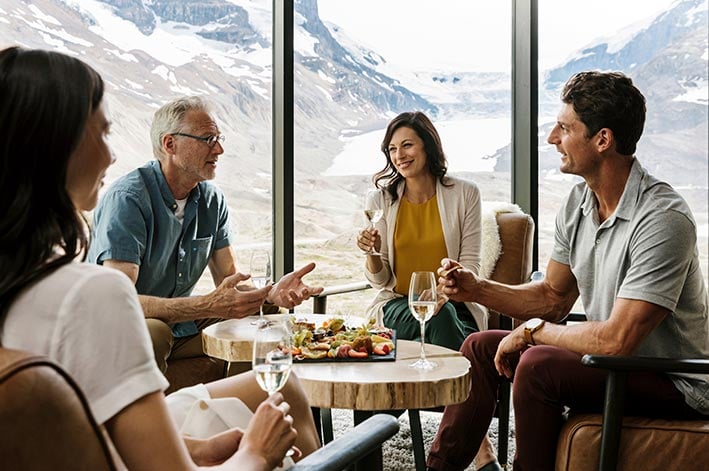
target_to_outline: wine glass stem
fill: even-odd
[[[422,362],[425,362],[426,360],[424,345],[425,335],[424,337],[425,331],[425,321],[421,321],[420,324],[420,329],[421,347],[420,358]]]
[[[368,229],[368,230],[372,230],[374,228],[374,224],[370,221],[369,220]],[[370,247],[367,252],[369,253],[367,254],[373,254],[374,250],[372,247]]]

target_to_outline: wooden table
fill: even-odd
[[[409,367],[420,355],[420,342],[397,340],[397,361],[302,363],[294,365],[293,370],[297,375],[307,392],[312,405],[325,408],[364,410],[420,409],[441,406],[461,402],[466,399],[470,388],[469,362],[457,352],[434,345],[425,345],[427,357],[439,364],[434,370],[422,371]]]
[[[420,351],[420,342],[397,340],[396,361],[294,363],[293,370],[300,380],[312,406],[323,409],[329,421],[329,409],[353,409],[356,424],[376,411],[389,410],[404,410],[415,411],[414,415],[410,414],[411,419],[418,421],[418,410],[462,402],[467,398],[470,388],[469,362],[459,352],[435,345],[425,344],[426,356],[439,365],[433,370],[421,371],[408,366],[418,358]],[[212,325],[203,330],[202,335],[204,352],[208,355],[228,361],[251,361],[254,335],[257,327],[253,323],[257,316],[241,319],[229,320]],[[312,314],[298,317],[305,317],[318,325],[331,316]],[[423,448],[414,450],[418,470],[423,466]],[[268,319],[281,320],[288,315],[268,315]],[[324,441],[331,439],[331,432],[324,431]]]

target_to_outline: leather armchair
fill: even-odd
[[[531,216],[524,213],[503,212],[496,215],[502,250],[494,269],[489,279],[502,283],[515,285],[529,282],[532,272],[533,262],[533,251],[535,224]],[[497,329],[510,330],[513,326],[512,318],[504,314],[489,309],[488,329]],[[515,321],[514,326],[519,325],[519,321]]]
[[[85,397],[72,378],[57,365],[43,357],[20,351],[0,348],[0,461],[3,469],[29,471],[63,470],[80,471],[116,471],[115,465],[102,432],[92,416]],[[336,440],[300,461],[292,469],[296,471],[318,470],[325,471],[344,469],[354,465],[355,469],[370,470],[373,451],[399,430],[399,425],[394,417],[382,414],[373,416]]]
[[[18,351],[0,348],[0,464],[8,469],[28,471],[62,470],[111,471],[116,469],[104,438],[89,409],[87,402],[76,384],[61,368],[42,357]]]
[[[625,380],[629,371],[655,371],[668,372],[709,373],[709,359],[683,360],[652,358],[587,355],[582,358],[582,364],[609,370],[603,414],[581,414],[571,415],[560,433],[557,449],[556,471],[635,470],[652,471],[704,469],[709,461],[709,417],[696,420],[670,420],[639,417],[623,417]]]
[[[502,250],[490,279],[496,281],[507,284],[521,284],[529,281],[532,273],[535,224],[531,216],[523,213],[498,213],[496,217],[497,221]],[[498,462],[504,467],[507,463],[511,390],[510,383],[503,383],[499,390],[498,403],[496,414],[498,418]],[[520,323],[504,314],[489,309],[488,329],[495,329],[510,330]]]

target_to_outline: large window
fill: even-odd
[[[374,187],[370,178],[386,164],[380,147],[388,121],[400,112],[418,110],[426,112],[439,130],[448,160],[450,174],[476,181],[485,200],[510,201],[511,20],[511,3],[451,0],[432,2],[318,0],[316,11],[314,3],[296,3],[295,71],[295,205],[296,266],[315,259],[319,267],[311,278],[327,286],[363,280],[364,257],[355,244],[356,233],[366,225],[362,210],[366,190]],[[361,315],[375,294],[371,291],[329,298],[328,311],[352,315]]]
[[[511,200],[511,1],[477,2],[466,0],[411,1],[401,0],[343,2],[339,0],[301,0],[295,2],[295,152],[294,201],[278,202],[295,205],[295,266],[314,260],[319,265],[309,282],[329,286],[363,279],[363,258],[353,243],[356,232],[365,225],[361,212],[363,194],[384,162],[379,147],[387,122],[399,112],[414,109],[427,111],[441,132],[451,174],[476,181],[485,200]],[[111,141],[118,161],[109,171],[107,183],[153,158],[148,133],[153,111],[169,99],[186,94],[204,95],[215,104],[215,114],[227,139],[215,181],[228,197],[238,254],[245,272],[251,247],[269,247],[273,238],[272,206],[272,0],[218,0],[207,2],[139,2],[144,8],[119,0],[49,0],[36,4],[19,0],[5,0],[0,7],[0,47],[14,44],[58,50],[84,58],[107,79],[107,98],[114,126]],[[709,207],[707,140],[707,0],[646,0],[640,3],[599,0],[590,7],[579,0],[538,0],[539,69],[539,266],[544,269],[552,246],[554,215],[574,180],[558,173],[558,155],[544,141],[559,109],[559,88],[572,73],[582,69],[622,70],[632,77],[648,97],[648,123],[637,154],[646,169],[674,185],[690,204],[699,227],[698,245],[704,276],[709,276]],[[362,311],[375,294],[371,291],[329,299],[331,311],[355,314]],[[197,291],[211,290],[211,281],[206,274]]]
[[[648,119],[636,153],[638,160],[649,172],[673,185],[687,201],[693,212],[698,226],[698,248],[705,281],[709,275],[708,207],[709,191],[707,120],[708,91],[707,60],[707,3],[703,0],[656,0],[640,2],[596,1],[590,9],[588,2],[579,0],[547,0],[539,2],[539,197],[539,266],[545,268],[553,245],[554,218],[563,198],[578,178],[559,173],[559,154],[545,142],[560,106],[559,94],[564,83],[573,73],[583,70],[619,70],[630,76],[647,98]],[[578,11],[583,11],[583,20],[578,19]]]

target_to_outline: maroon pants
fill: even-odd
[[[547,346],[533,346],[521,353],[516,366],[512,393],[515,416],[516,452],[513,469],[517,471],[536,470],[553,470],[558,437],[562,424],[562,413],[565,405],[572,410],[597,412],[602,409],[607,373],[603,370],[584,366],[580,363],[581,355],[560,348]],[[508,332],[494,330],[471,334],[462,345],[461,352],[470,360],[472,380],[470,395],[463,403],[447,406],[427,460],[427,466],[439,470],[463,470],[472,462],[489,427],[494,413],[500,384],[508,380],[498,375],[493,360],[499,343]],[[693,417],[699,414],[686,405],[683,395],[677,390],[667,375],[641,372],[629,374],[626,389],[626,411],[631,414],[655,417]]]

